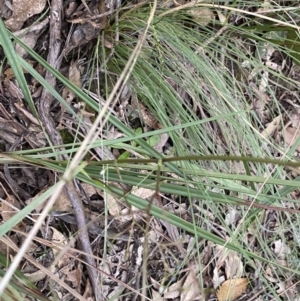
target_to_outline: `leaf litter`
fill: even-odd
[[[257,277],[251,266],[236,252],[231,251],[223,253],[222,247],[195,239],[167,222],[154,218],[147,222],[147,214],[133,207],[129,208],[112,195],[107,196],[83,182],[77,189],[85,208],[86,221],[94,253],[103,259],[97,267],[103,270],[102,292],[106,299],[116,296],[120,300],[126,300],[126,294],[133,296],[141,288],[141,273],[143,261],[147,259],[147,276],[152,285],[148,298],[154,300],[202,300],[217,297],[219,301],[232,301],[243,296],[251,296],[250,288]],[[28,252],[36,256],[36,260],[72,288],[76,289],[86,299],[93,299],[91,284],[88,279],[84,265],[78,260],[80,252],[73,247],[78,247],[76,223],[67,193],[63,193],[57,201],[53,213],[38,234],[54,246],[47,248],[36,239]],[[265,137],[274,138],[279,144],[293,146],[299,153],[299,147],[296,143],[299,135],[298,109],[297,105],[299,88],[291,88],[288,92],[278,89],[276,93],[291,111],[286,113],[284,124],[280,123],[277,116],[272,116],[269,109],[271,101],[267,87],[272,86],[272,72],[266,70],[260,74],[253,71],[247,78],[251,90],[249,94],[250,106],[264,127],[261,132]],[[3,98],[1,109],[1,136],[7,149],[14,145],[21,149],[23,144],[32,148],[44,147],[48,143],[38,122],[33,122],[35,117],[25,104],[22,93],[9,66],[6,66],[2,79],[1,91]],[[12,168],[9,177],[2,174],[0,215],[4,223],[25,204],[31,201],[27,194],[34,198],[49,185],[53,185],[58,174],[38,168],[20,166],[16,169]],[[23,32],[22,40],[31,48],[39,50],[40,54],[45,57],[49,46],[45,38],[47,21],[34,30],[29,29],[37,25],[34,21],[47,7],[46,1],[13,1],[10,7],[3,5],[1,12],[7,28],[18,34],[26,28],[27,33]],[[65,54],[79,47],[89,51],[91,42],[107,24],[106,18],[99,18],[89,22],[80,22],[91,18],[90,11],[96,15],[104,12],[102,7],[97,6],[97,1],[88,2],[89,10],[74,1],[68,4],[65,11],[69,24],[77,24],[75,30],[66,25],[70,43],[66,48]],[[170,212],[174,212],[189,221],[195,220],[204,227],[208,227],[221,237],[228,237],[228,230],[215,216],[211,209],[205,209],[211,220],[201,224],[201,219],[205,218],[202,208],[185,203],[165,203],[168,198],[175,202],[171,195],[165,195],[163,204],[153,190],[140,187],[131,187],[133,194],[156,203]],[[138,99],[137,105],[133,91],[128,88],[122,99],[128,103],[120,117],[132,122],[140,119],[140,125],[145,130],[163,128],[149,108]],[[80,128],[80,123],[58,103],[53,103],[52,116],[56,125],[66,129],[69,134],[73,135],[76,128]],[[263,272],[266,278],[273,284],[277,294],[286,294],[290,300],[296,300],[297,293],[294,280],[279,281],[271,267],[267,267]],[[78,60],[74,55],[74,59],[65,61],[61,70],[76,87],[86,87],[82,81],[84,68],[80,69]],[[283,265],[287,265],[292,252],[288,242],[274,236],[273,243],[274,260]],[[265,55],[260,58],[268,68],[276,72],[283,72],[289,63],[274,60],[276,53],[270,45],[263,45]],[[38,288],[45,293],[49,293],[48,281],[45,274],[37,269],[28,273],[32,266],[24,264],[22,271],[37,284]],[[209,9],[192,10],[192,17],[199,25],[206,26],[215,18],[215,14]],[[226,208],[225,225],[233,228],[240,222],[243,212],[235,208]],[[196,243],[201,245],[201,264],[194,259],[190,259],[183,264],[187,250],[193,249]],[[270,211],[263,224],[270,231],[277,231],[275,212]],[[68,104],[75,107],[76,97],[69,89],[57,85]],[[85,135],[94,113],[88,112],[89,108],[83,107],[79,113],[87,115],[86,126],[80,135]],[[170,137],[166,134],[153,146],[163,153]],[[33,225],[30,221],[19,223],[16,230],[28,233]],[[40,87],[33,80],[28,82],[32,93],[38,101]],[[254,238],[258,230],[249,228],[246,240],[249,244],[259,242]],[[211,132],[219,142],[220,152],[224,146],[224,138],[215,127]],[[193,103],[194,112],[201,111],[199,115],[205,118],[207,114],[201,104]],[[59,296],[66,297],[68,291],[55,283],[54,288]],[[20,245],[24,239],[12,233],[9,237],[16,246]],[[41,75],[44,71],[36,62],[27,60]],[[16,53],[25,58],[29,55],[16,44]],[[299,78],[299,71],[294,67],[290,77],[295,79]],[[13,259],[15,253],[1,248],[1,252]],[[108,232],[107,249],[103,247],[104,232]],[[182,87],[168,79],[169,83],[179,92]],[[68,245],[60,255],[55,246]],[[104,42],[108,49],[113,49],[113,43],[109,39]],[[108,209],[108,216],[98,214],[105,209],[105,201]],[[192,97],[186,92],[181,94],[184,101]],[[172,7],[183,4],[171,1],[166,6]],[[206,283],[201,287],[199,278],[205,279]],[[203,84],[204,93],[210,94],[207,87]],[[113,150],[107,149],[111,156],[115,158]],[[34,214],[38,214],[42,208],[36,208]],[[144,231],[149,222],[149,233]],[[11,190],[17,191],[13,197]],[[23,190],[28,194],[17,193]],[[68,239],[74,235],[76,239]],[[96,98],[99,91],[95,90]],[[38,256],[42,251],[44,256]]]

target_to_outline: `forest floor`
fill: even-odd
[[[276,5],[268,1],[203,2],[177,1],[102,1],[22,0],[8,1],[0,0],[0,67],[0,251],[1,277],[7,276],[8,288],[0,287],[3,299],[46,300],[219,300],[300,300],[300,273],[299,246],[300,236],[299,201],[300,75],[299,54],[300,10],[298,1],[277,1]],[[13,279],[7,274],[9,261],[16,263]]]

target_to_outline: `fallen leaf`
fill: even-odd
[[[225,222],[227,225],[231,225],[237,222],[240,218],[240,213],[235,209],[234,208],[230,208],[227,214],[226,213]]]
[[[11,218],[19,211],[21,207],[18,201],[11,195],[6,198],[6,200],[2,200],[0,203],[0,215],[1,215],[4,222],[8,221]]]
[[[80,284],[81,279],[77,279],[79,278],[78,276],[78,272],[76,268],[75,270],[71,270],[66,273],[66,277],[65,280],[70,281],[74,287],[78,287]]]
[[[230,279],[223,282],[216,294],[217,294],[218,301],[231,301],[236,299],[242,295],[245,291],[249,282],[248,278],[237,278],[233,279]]]
[[[166,133],[162,133],[164,134],[159,135],[160,137],[159,141],[153,146],[155,150],[156,150],[161,153],[163,152],[163,148],[166,144],[167,140],[169,139],[169,135]]]
[[[181,279],[173,284],[165,290],[164,294],[164,298],[168,299],[172,299],[173,300],[179,296],[181,291],[183,279],[182,277]]]
[[[227,279],[231,279],[234,277],[241,277],[244,270],[243,264],[238,253],[234,251],[229,251],[225,260],[226,268],[225,267],[226,275]]]
[[[298,128],[300,124],[300,110],[299,108],[295,108],[292,113],[291,113],[289,117],[290,117],[291,125],[294,128]]]
[[[163,301],[166,299],[164,298],[156,291],[152,289],[152,300],[159,301]]]
[[[107,194],[106,199],[105,197],[106,201],[107,207],[110,214],[110,215],[114,216],[118,216],[120,215],[120,211],[121,209],[117,199],[113,196],[109,194]]]
[[[102,195],[102,192],[98,189],[91,185],[86,183],[82,183],[81,185],[83,190],[85,193],[89,198],[94,195],[97,194]]]
[[[59,195],[54,204],[53,209],[57,211],[64,211],[68,212],[71,211],[71,207],[72,207],[68,194],[64,188],[61,193]]]
[[[57,266],[60,270],[60,271],[66,275],[67,275],[73,270],[74,264],[73,258],[77,254],[72,250],[69,248],[73,248],[75,243],[75,239],[72,239],[72,240],[68,242],[64,234],[60,232],[55,228],[53,227],[49,227],[52,231],[52,236],[51,241],[53,244],[53,248],[52,248],[54,256],[55,257],[57,262]],[[50,267],[54,268],[53,263]],[[76,277],[73,275],[69,277]],[[57,249],[56,246],[60,246]],[[63,246],[64,250],[61,249]]]
[[[29,32],[24,36],[20,38],[24,44],[25,44],[31,49],[33,49],[35,47],[37,40],[39,36],[39,33],[37,32]],[[18,44],[16,44],[15,49],[17,54],[24,58],[28,55],[28,52],[22,47]]]
[[[69,68],[68,77],[69,81],[79,88],[81,88],[81,73],[78,67],[78,61],[73,60]],[[65,87],[62,92],[62,96],[70,106],[71,102],[76,98],[76,94],[67,87]],[[64,115],[66,111],[66,107],[61,104],[61,119],[58,126],[56,127],[59,129],[63,128],[62,125],[62,120]]]
[[[189,13],[192,17],[194,21],[200,25],[205,26],[209,24],[212,20],[214,17],[213,11],[207,8],[194,8],[190,10],[189,9]]]
[[[181,294],[180,299],[180,301],[190,301],[201,298],[202,295],[201,294],[200,288],[199,281],[196,275],[196,272],[193,266],[193,269],[190,270],[185,281],[183,285]]]
[[[45,278],[46,276],[45,272],[41,270],[37,270],[37,271],[30,273],[25,273],[24,276],[25,276],[33,282],[37,282]]]
[[[136,106],[137,105],[133,105],[133,107],[136,107],[140,115],[140,117],[145,124],[149,127],[154,129],[158,129],[162,127],[161,126],[155,116],[141,103],[140,103]]]
[[[18,30],[22,27],[24,22],[32,16],[41,13],[45,7],[46,3],[46,0],[14,0],[13,3],[12,7],[13,13],[10,19],[5,22],[6,27],[12,31],[14,31]]]
[[[133,195],[137,196],[143,199],[146,199],[152,197],[155,193],[155,191],[153,190],[141,187],[137,188],[138,187],[133,187],[132,191],[131,191]]]
[[[280,115],[276,117],[269,123],[265,125],[267,125],[267,127],[261,132],[261,136],[265,138],[272,137],[272,136],[277,129],[281,126],[281,115]]]
[[[75,61],[73,60],[70,65],[69,70],[68,77],[69,81],[79,88],[81,88],[81,73],[78,67],[78,61]],[[77,96],[67,87],[65,87],[62,94],[64,99],[66,100],[68,104],[72,103],[70,102]]]
[[[282,242],[280,238],[279,240],[275,241],[274,244],[274,252],[277,256],[277,258],[282,259],[286,259],[287,255],[289,255],[291,254],[291,250],[290,247],[283,242]]]
[[[294,145],[294,144],[298,139],[300,135],[300,132],[298,128],[287,127],[282,134],[285,139],[286,144],[290,147]],[[297,151],[300,152],[300,145],[298,144],[296,148]]]
[[[219,287],[221,283],[223,283],[225,281],[225,277],[224,275],[220,275],[219,270],[217,266],[215,266],[215,268],[213,270],[213,275],[212,282],[215,289]]]

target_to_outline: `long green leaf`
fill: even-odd
[[[8,31],[5,26],[3,21],[0,17],[0,44],[2,45],[4,52],[13,71],[20,88],[32,112],[35,116],[37,119],[38,115],[38,114],[33,101],[22,69],[19,58],[21,58],[17,55],[15,51],[9,35]]]

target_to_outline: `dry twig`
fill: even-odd
[[[61,64],[62,56],[60,56],[61,48],[61,29],[62,7],[62,0],[52,0],[50,16],[50,39],[49,43],[50,45],[47,59],[49,64],[57,70],[59,70]],[[63,141],[59,132],[56,128],[53,120],[50,114],[50,109],[53,99],[52,95],[48,90],[44,88],[41,97],[39,105],[39,113],[43,124],[51,141],[55,145],[63,145]],[[71,182],[67,184],[67,189],[72,205],[75,210],[75,215],[78,223],[79,233],[79,238],[83,251],[92,255],[92,251],[89,239],[87,228],[85,226],[85,219],[80,198],[75,192],[71,193],[73,183]],[[97,281],[97,273],[95,260],[90,256],[86,256],[87,268],[95,295],[97,300],[99,300],[100,293],[99,293]],[[54,75],[48,71],[46,71],[45,78],[52,87],[55,87],[56,79]]]

